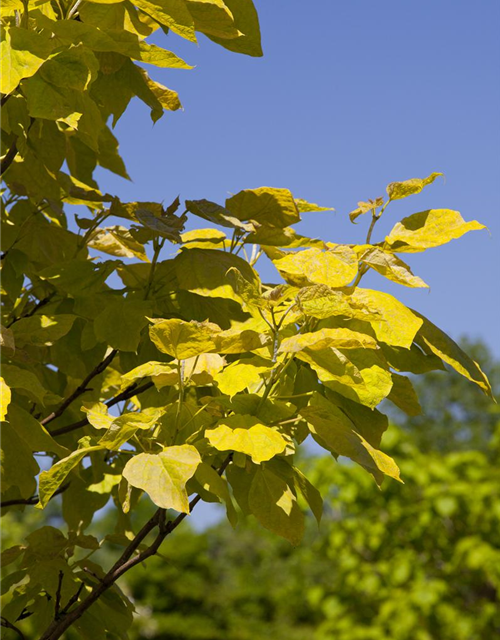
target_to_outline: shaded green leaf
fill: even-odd
[[[290,191],[286,189],[280,189],[265,187],[252,190],[243,190],[226,200],[226,208],[238,219],[242,221],[254,221],[274,227],[287,227],[300,221],[300,215],[294,199]]]
[[[399,469],[391,458],[379,450],[371,446],[356,430],[353,423],[349,419],[339,408],[315,391],[308,406],[298,411],[307,421],[313,435],[321,445],[337,454],[348,457],[362,466],[374,476],[379,485],[382,480],[384,474],[400,481]]]
[[[101,445],[93,446],[89,446],[89,438],[84,438],[79,441],[80,448],[73,452],[68,456],[57,462],[47,471],[42,471],[39,478],[39,502],[36,507],[43,509],[47,504],[54,493],[58,490],[65,480],[70,472],[88,455],[92,452],[102,450]]]
[[[491,387],[490,383],[478,364],[473,360],[446,334],[440,329],[419,313],[415,311],[413,313],[421,319],[422,323],[416,338],[416,342],[426,351],[430,351],[462,375],[480,387],[485,394],[493,398]]]
[[[264,466],[257,469],[253,477],[248,494],[248,506],[251,512],[255,516],[262,526],[274,533],[288,540],[294,546],[298,545],[302,539],[304,532],[304,517],[298,505],[296,496],[284,480]]]
[[[142,330],[148,323],[147,316],[150,311],[150,305],[146,302],[125,298],[117,297],[96,318],[94,324],[94,331],[97,338],[113,348],[123,351],[136,351],[138,347]]]

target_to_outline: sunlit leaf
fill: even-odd
[[[233,15],[227,5],[221,0],[186,0],[187,7],[190,13],[193,17],[196,30],[223,39],[230,39],[238,37],[240,34],[234,23]]]
[[[465,222],[459,212],[447,209],[433,209],[413,214],[397,223],[385,240],[385,246],[396,252],[419,252],[429,248],[440,246],[452,240],[460,237],[469,231],[485,229],[485,226],[476,221]]]
[[[292,285],[301,286],[312,284],[326,285],[332,287],[342,287],[348,285],[356,275],[358,267],[358,262],[355,252],[350,248],[344,245],[337,245],[336,247],[325,251],[315,248],[306,249],[297,253],[291,253],[273,261],[276,267],[284,279]]]
[[[119,225],[112,227],[97,229],[88,243],[90,247],[108,254],[120,257],[132,258],[136,257],[145,262],[150,262],[146,254],[144,246],[135,240],[127,228]]]
[[[390,280],[409,287],[429,287],[420,277],[414,275],[408,265],[395,255],[378,247],[370,247],[365,249],[360,247],[360,251],[358,254],[359,260]]]
[[[269,460],[278,454],[283,452],[287,444],[285,439],[275,430],[260,423],[258,419],[247,415],[236,415],[220,421],[218,427],[205,431],[205,436],[212,446],[221,451],[237,451],[249,455],[256,464]]]
[[[220,328],[215,324],[207,322],[198,322],[194,321],[188,322],[177,319],[171,319],[169,320],[156,320],[149,330],[150,338],[159,350],[179,360],[183,360],[200,354],[209,352],[215,349],[214,337],[220,332]]]
[[[364,304],[380,314],[381,319],[369,320],[378,340],[392,346],[410,348],[414,338],[422,323],[421,318],[409,309],[405,305],[389,294],[373,290],[357,288],[352,295],[353,302]]]
[[[279,352],[286,353],[295,353],[306,348],[313,350],[319,350],[331,347],[335,347],[339,349],[362,348],[374,349],[378,346],[376,340],[371,336],[347,329],[341,328],[334,328],[330,329],[326,328],[309,333],[298,334],[289,338],[285,338],[280,345]]]
[[[140,412],[130,413],[124,413],[118,417],[114,417],[105,434],[99,439],[98,444],[109,450],[117,450],[134,435],[139,430],[148,431],[158,423],[159,419],[166,411],[161,408],[149,407]]]
[[[303,199],[295,199],[295,202],[300,213],[317,212],[334,211],[334,207],[324,207],[307,201]]]
[[[442,173],[432,173],[427,178],[423,179],[416,178],[407,180],[402,182],[394,182],[389,184],[386,190],[390,200],[395,200],[405,198],[411,195],[420,193],[426,186],[434,182],[436,178],[443,175]]]
[[[189,445],[167,447],[158,454],[143,453],[136,455],[128,461],[123,470],[123,475],[132,486],[143,489],[157,506],[166,509],[172,509],[184,513],[190,513],[188,498],[185,486],[187,481],[192,477],[201,461],[198,451]]]
[[[4,421],[6,417],[8,408],[11,400],[11,393],[10,389],[2,377],[0,377],[0,421]]]
[[[2,94],[9,94],[16,89],[22,79],[33,76],[49,56],[55,45],[48,33],[39,34],[35,31],[12,26],[6,30],[0,45],[1,55],[1,77],[0,90]]]
[[[299,307],[306,315],[321,319],[328,318],[334,316],[342,316],[362,320],[370,320],[381,319],[381,314],[371,307],[368,302],[353,299],[353,297],[342,291],[334,290],[325,285],[314,285],[300,289],[297,295],[297,302]]]
[[[262,381],[261,374],[270,371],[273,366],[272,361],[257,357],[234,361],[215,376],[215,381],[220,391],[225,394],[231,397],[253,385]]]
[[[181,0],[139,0],[134,3],[137,7],[174,32],[192,42],[196,42],[196,38],[193,19],[185,3]]]

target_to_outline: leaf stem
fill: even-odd
[[[154,239],[154,252],[147,284],[144,297],[145,301],[148,297],[152,286],[157,265],[159,256],[162,249],[166,241],[165,237],[164,239],[160,240]]]
[[[380,218],[388,203],[388,201],[377,215],[376,211],[376,207],[372,209],[372,218],[367,234],[365,244],[371,244],[371,240],[374,228],[377,222]],[[358,286],[364,274],[368,271],[368,267],[366,264],[362,263],[358,271],[358,273],[352,285],[350,286],[354,287]]]

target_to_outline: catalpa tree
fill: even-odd
[[[342,244],[301,236],[292,229],[304,213],[330,210],[294,197],[288,189],[263,188],[240,191],[221,205],[205,200],[181,203],[126,202],[100,191],[92,173],[98,165],[128,178],[112,129],[134,95],[150,106],[152,120],[181,106],[177,94],[152,79],[140,62],[162,67],[190,68],[180,57],[146,40],[155,30],[172,31],[194,43],[198,31],[231,51],[261,56],[258,18],[250,0],[140,0],[116,2],[3,0],[2,7],[2,174],[5,184],[2,203],[2,511],[45,508],[56,495],[66,527],[43,526],[3,553],[2,564],[12,567],[5,580],[2,624],[12,636],[57,640],[71,627],[85,639],[125,638],[134,608],[115,582],[125,573],[154,554],[200,501],[224,503],[233,527],[241,516],[253,515],[264,527],[298,545],[303,533],[305,504],[320,521],[323,498],[294,462],[296,450],[309,435],[336,458],[344,455],[363,467],[380,485],[385,475],[400,481],[398,464],[379,448],[388,420],[377,407],[387,399],[411,415],[421,410],[410,380],[403,372],[417,374],[449,365],[490,395],[489,383],[479,367],[440,329],[389,294],[361,287],[363,276],[370,269],[406,287],[427,287],[397,254],[419,252],[443,244],[483,225],[464,221],[456,210],[421,211],[398,222],[385,240],[373,241],[375,223],[395,201],[418,193],[439,175],[389,184],[386,197],[360,203],[350,217],[371,220],[364,244]],[[86,532],[96,511],[111,502],[117,525],[101,541]],[[131,520],[140,499],[156,504],[155,514],[136,531]],[[262,283],[255,265],[264,253],[276,267],[277,284]],[[105,544],[122,546],[114,566],[101,568],[94,554]],[[203,220],[203,229],[183,232],[188,214]],[[68,222],[67,208],[79,204],[83,211]]]

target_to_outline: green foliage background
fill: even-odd
[[[384,238],[375,238],[374,227],[389,206],[391,216],[401,199],[416,196],[441,176],[440,172],[387,185],[384,196],[358,204],[349,217],[367,237],[351,244],[299,235],[293,227],[311,212],[331,213],[331,208],[311,203],[282,188],[244,189],[226,199],[224,205],[202,199],[171,202],[122,202],[116,194],[101,193],[93,175],[98,165],[128,179],[112,129],[135,96],[150,106],[152,122],[182,105],[176,92],[151,78],[143,65],[186,70],[192,67],[173,52],[146,41],[152,33],[172,31],[195,44],[199,32],[231,52],[261,56],[259,21],[252,0],[34,0],[4,0],[1,5],[2,57],[2,286],[1,329],[2,511],[19,529],[3,553],[5,605],[0,622],[8,634],[51,640],[76,634],[85,640],[125,639],[133,619],[134,603],[116,581],[161,550],[164,541],[201,501],[223,503],[232,527],[251,514],[262,527],[298,547],[306,531],[310,545],[301,549],[324,562],[293,556],[298,574],[280,595],[279,611],[295,611],[295,634],[314,623],[315,633],[340,635],[361,625],[360,634],[378,631],[369,611],[381,603],[371,599],[397,574],[400,592],[417,560],[408,556],[391,565],[396,534],[416,517],[419,529],[411,535],[426,544],[426,511],[392,510],[392,501],[413,495],[395,484],[376,494],[371,481],[402,480],[397,461],[385,452],[382,438],[392,404],[416,420],[422,411],[410,375],[452,368],[492,398],[490,383],[477,362],[429,320],[385,292],[359,286],[368,270],[408,288],[429,287],[400,256],[434,249],[484,226],[450,209],[420,210],[398,221]],[[425,492],[439,481],[450,491],[461,475],[482,470],[485,453],[455,461],[443,458],[448,435],[441,430],[440,461],[429,448],[389,440],[389,446],[408,463],[408,480]],[[358,465],[366,480],[351,466],[306,462],[301,445],[309,435],[336,460],[340,455]],[[411,601],[421,608],[438,601],[444,582],[426,575]],[[243,612],[240,623],[215,620],[216,633],[259,635],[266,625],[253,628],[252,614]],[[189,535],[171,548],[171,567],[188,577],[197,574],[178,567],[180,558],[194,565],[190,549],[201,541]],[[321,493],[302,471],[305,467],[334,507],[326,510],[326,537],[314,538],[307,507],[319,523],[324,509]],[[438,516],[449,518],[460,513],[462,498],[459,490],[453,501],[439,489]],[[256,263],[264,254],[275,266],[276,283],[261,282]],[[265,538],[240,567],[257,566],[269,540]],[[462,442],[477,435],[477,414],[457,438]],[[380,608],[383,624],[400,624],[389,604]],[[171,632],[179,638],[188,618],[176,613]],[[219,561],[231,568],[230,580],[238,580],[237,555]],[[109,502],[113,522],[93,518]],[[496,624],[485,606],[480,609],[484,629]],[[202,229],[184,231],[189,215],[202,221]],[[208,558],[222,530],[206,537]],[[405,623],[416,633],[418,617],[408,613]],[[327,580],[324,571],[329,556],[336,561]],[[488,574],[487,593],[496,587],[494,574]],[[277,561],[283,554],[280,543],[272,542]],[[482,475],[466,480],[487,488]],[[197,622],[197,633],[209,633],[208,624]],[[242,540],[255,537],[242,523]],[[271,568],[276,584],[282,580],[277,566]],[[160,599],[178,594],[163,587]],[[415,556],[422,562],[428,549],[424,546]],[[443,423],[437,405],[434,421]],[[267,603],[267,617],[277,608]],[[352,553],[339,553],[349,543]]]
[[[500,451],[500,411],[459,378],[431,372],[415,384],[429,411],[418,419],[393,416],[398,425],[391,427],[385,438],[387,451],[398,459],[406,484],[385,484],[380,491],[361,468],[348,464],[335,464],[331,458],[306,457],[307,474],[328,500],[320,529],[309,516],[304,540],[297,549],[246,520],[236,532],[223,522],[200,533],[189,528],[162,549],[162,556],[130,573],[121,586],[132,598],[137,611],[130,635],[131,640],[150,638],[154,640],[251,640],[270,637],[280,640],[482,640],[495,637],[500,629],[500,473],[497,462]],[[52,513],[28,512],[21,518],[12,513],[3,523],[4,546],[10,546],[43,521],[58,525],[57,507],[51,503]],[[469,352],[483,362],[495,395],[500,391],[500,363],[495,361],[485,345],[466,343]],[[114,514],[107,511],[94,526],[97,532],[110,531]],[[135,518],[141,523],[148,513],[144,503]],[[110,564],[109,550],[102,562]]]

